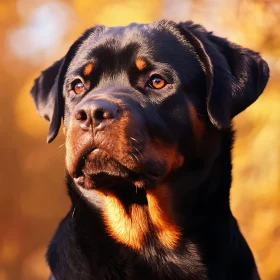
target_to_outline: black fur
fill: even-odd
[[[59,226],[49,246],[47,260],[52,272],[51,280],[76,279],[86,280],[102,279],[208,279],[212,280],[259,279],[253,256],[230,210],[229,200],[231,181],[231,151],[233,140],[231,119],[255,101],[265,88],[269,75],[268,66],[258,53],[239,46],[208,32],[202,27],[189,22],[176,24],[170,21],[162,21],[146,25],[132,24],[126,27],[109,28],[100,26],[87,30],[71,47],[67,55],[42,73],[36,80],[31,92],[39,114],[51,122],[47,141],[51,142],[56,137],[63,117],[67,140],[71,137],[72,149],[82,149],[85,137],[83,133],[74,134],[71,130],[76,124],[78,110],[105,103],[102,112],[108,110],[114,117],[104,117],[100,122],[106,123],[107,128],[100,131],[92,124],[91,146],[86,147],[91,151],[99,147],[105,141],[108,149],[104,158],[83,161],[83,168],[77,160],[77,169],[71,173],[68,167],[66,172],[68,191],[73,205]],[[131,248],[110,235],[101,214],[104,208],[104,201],[95,192],[110,185],[109,189],[121,201],[128,214],[133,203],[145,208],[149,207],[145,192],[162,187],[163,183],[168,186],[176,219],[182,235],[174,248],[165,247],[157,237],[151,218],[147,216],[149,232],[146,232],[140,249]],[[177,147],[179,155],[183,156],[183,163],[167,173],[166,162],[162,153],[151,156],[145,152],[149,143],[156,143],[160,147]],[[73,95],[73,84],[77,78],[81,79],[81,69],[87,62],[94,62],[94,69],[87,82],[87,91],[81,95]],[[169,83],[162,89],[153,89],[149,84],[150,77],[155,74],[160,75]],[[133,63],[138,56],[149,62],[143,71],[137,70]],[[80,187],[76,180],[77,174],[82,169],[84,178],[92,178]],[[130,117],[123,133],[118,126],[127,112]],[[133,169],[126,155],[135,156],[131,151],[138,151],[140,159],[133,161]],[[144,186],[135,191],[135,181],[142,179]],[[129,144],[123,144],[120,139],[121,132]],[[87,157],[88,153],[80,152],[79,157]],[[197,133],[202,125],[202,135]],[[132,138],[137,140],[130,145]],[[98,121],[95,115],[92,121]],[[120,160],[120,150],[123,154]]]

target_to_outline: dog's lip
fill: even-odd
[[[81,187],[84,187],[88,189],[108,189],[114,186],[119,185],[130,183],[131,184],[134,180],[134,174],[127,174],[126,176],[123,174],[118,174],[114,175],[109,173],[105,171],[106,172],[100,172],[89,175],[85,174],[82,175],[74,178],[74,182]]]
[[[110,189],[111,187],[130,184],[135,186],[138,188],[142,188],[147,189],[160,179],[160,176],[153,174],[148,174],[142,175],[131,171],[127,175],[113,174],[115,175],[105,172],[100,172],[90,175],[83,174],[77,177],[73,178],[76,185],[90,189]]]
[[[81,155],[77,162],[74,174],[72,177],[75,183],[80,186],[90,189],[107,188],[107,187],[123,183],[129,183],[137,186],[146,188],[155,184],[159,181],[161,177],[160,174],[153,172],[150,170],[133,170],[129,168],[124,164],[118,161],[113,157],[112,157],[105,151],[98,148],[92,148],[88,150],[88,151]],[[92,161],[99,153],[103,153],[109,156],[109,160],[113,160],[117,166],[117,168],[112,170],[104,169],[91,170],[89,171],[84,169],[86,161]]]
[[[77,161],[76,165],[75,170],[72,177],[75,183],[80,186],[84,186],[88,188],[94,188],[96,189],[102,187],[102,182],[105,188],[107,186],[110,184],[119,183],[119,181],[124,180],[128,182],[133,182],[137,178],[138,174],[136,171],[131,170],[120,162],[113,158],[107,160],[113,160],[117,168],[111,169],[106,169],[106,166],[103,170],[98,168],[95,170],[86,170],[84,169],[86,162],[90,162],[94,160],[94,157],[103,152],[107,154],[106,152],[97,148],[92,148],[82,155],[80,157]]]
[[[82,175],[78,177],[74,177],[74,180],[76,184],[80,185],[84,185],[85,180],[85,176],[83,175]]]
[[[92,147],[85,147],[82,151],[80,155],[74,159],[72,164],[73,168],[74,169],[69,170],[69,173],[73,179],[78,178],[82,176],[83,176],[83,174],[82,170],[85,163],[85,161],[86,157],[96,149],[93,145]]]

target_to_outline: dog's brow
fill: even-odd
[[[147,63],[143,58],[139,57],[138,57],[135,62],[135,64],[138,69],[138,70],[142,71],[147,65]]]
[[[92,72],[94,68],[94,64],[91,62],[89,63],[88,63],[84,66],[83,70],[83,74],[86,76],[89,76]]]

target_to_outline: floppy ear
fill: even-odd
[[[191,21],[178,24],[180,32],[193,47],[199,58],[203,66],[207,82],[207,109],[210,120],[218,129],[228,128],[233,117],[244,110],[257,99],[264,89],[267,83],[269,76],[269,69],[267,64],[258,53],[230,42],[226,39],[215,36],[211,33],[207,32],[201,25],[195,25]]]
[[[52,142],[56,137],[60,127],[61,119],[64,115],[64,105],[63,88],[64,78],[68,68],[69,64],[76,53],[79,47],[89,36],[95,32],[101,32],[105,28],[102,26],[97,26],[86,30],[82,36],[77,40],[74,43],[70,48],[65,57],[56,62],[50,67],[42,72],[40,76],[36,79],[35,79],[33,88],[31,90],[31,94],[35,103],[38,113],[43,117],[50,122],[49,133],[48,131],[47,142],[48,143]]]
[[[33,88],[31,90],[31,94],[35,103],[39,115],[43,117],[50,122],[49,133],[48,132],[47,142],[50,143],[56,136],[59,130],[64,109],[64,103],[62,95],[59,88],[59,81],[61,78],[61,70],[64,63],[64,57],[62,59],[56,62],[50,67],[42,72],[40,76],[35,79]]]

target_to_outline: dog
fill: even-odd
[[[43,72],[35,81],[31,93],[39,114],[50,122],[47,142],[54,141],[63,120],[66,142],[66,178],[68,191],[72,204],[71,208],[60,224],[48,248],[47,261],[51,270],[51,279],[61,280],[146,279],[241,280],[260,279],[252,253],[240,231],[237,222],[231,213],[229,200],[231,181],[231,152],[234,135],[232,119],[256,100],[263,91],[269,78],[269,67],[258,53],[230,42],[226,39],[214,35],[203,27],[190,21],[178,23],[162,20],[149,24],[135,24],[119,27],[96,26],[87,30],[70,48],[66,55]]]

